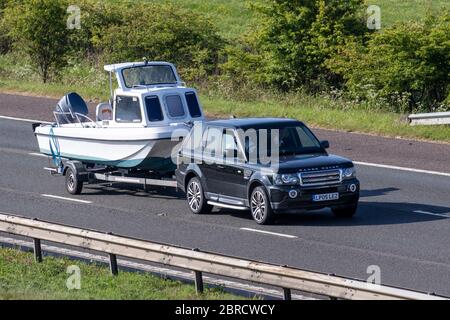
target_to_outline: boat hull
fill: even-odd
[[[142,139],[142,132],[133,138],[133,131],[128,134],[128,139],[122,136],[115,138],[112,130],[109,139],[102,133],[101,137],[93,130],[99,130],[93,127],[90,133],[84,129],[85,135],[81,136],[70,135],[65,128],[54,128],[51,132],[49,128],[40,127],[36,129],[36,135],[41,153],[50,156],[58,154],[63,158],[80,161],[85,163],[109,166],[120,168],[133,168],[163,172],[169,172],[175,170],[176,165],[172,158],[175,159],[179,140],[172,140],[170,133],[160,133],[152,139]]]

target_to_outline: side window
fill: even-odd
[[[234,162],[234,160],[236,160],[238,153],[238,147],[235,138],[233,130],[227,129],[225,129],[222,138],[222,153],[225,159],[229,162],[229,161]]]
[[[193,92],[187,92],[185,95],[189,111],[190,114],[192,118],[200,117],[201,116],[201,112],[198,100],[196,94]]]
[[[151,122],[161,121],[164,119],[163,115],[159,98],[156,96],[149,96],[145,98],[145,103],[148,120]]]
[[[204,156],[207,157],[211,157],[216,158],[220,157],[221,153],[222,128],[212,127],[207,128],[206,136],[204,150]]]
[[[142,121],[141,109],[140,108],[139,100],[137,97],[119,96],[116,99],[115,113],[115,117],[117,122],[128,123],[138,123]]]
[[[191,157],[194,149],[193,144],[193,139],[191,138],[193,134],[193,131],[190,131],[186,137],[184,138],[181,149],[182,153],[186,155],[189,154]]]
[[[167,110],[170,117],[174,118],[181,117],[185,116],[185,111],[182,102],[181,97],[178,95],[168,95],[170,96],[166,96],[165,101],[167,106]]]

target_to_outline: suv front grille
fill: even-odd
[[[303,186],[315,186],[328,185],[337,184],[342,182],[342,171],[338,169],[334,170],[328,170],[309,172],[305,172],[299,173],[300,183]]]

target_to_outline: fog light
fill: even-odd
[[[289,197],[293,199],[297,197],[298,193],[296,190],[290,190],[289,193]]]
[[[349,189],[351,192],[355,192],[357,190],[357,186],[355,184],[351,184],[350,186],[349,184]]]

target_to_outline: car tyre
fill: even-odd
[[[77,175],[72,168],[68,168],[66,172],[65,179],[65,184],[67,192],[73,195],[77,195],[81,193],[82,191],[83,186],[83,182],[78,179]]]
[[[198,177],[194,177],[189,180],[187,185],[186,192],[186,197],[189,208],[193,214],[206,214],[211,212],[214,206],[209,205],[206,200],[204,194],[203,188],[200,180]]]
[[[350,205],[350,206],[335,208],[332,209],[333,214],[337,217],[340,218],[350,218],[354,216],[356,214],[357,210],[357,205]]]
[[[250,199],[250,209],[252,216],[256,223],[263,225],[272,223],[274,219],[274,213],[269,200],[267,193],[263,187],[259,186],[254,188],[251,194]]]

